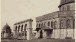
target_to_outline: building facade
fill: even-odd
[[[58,5],[59,11],[53,12],[54,13],[49,13],[45,15],[37,17],[36,18],[36,29],[37,33],[36,34],[36,38],[45,38],[43,39],[49,38],[62,39],[64,39],[69,38],[74,39],[75,35],[74,36],[75,24],[75,0],[61,0],[59,7]]]
[[[12,38],[12,35],[10,34],[12,34],[10,26],[7,24],[3,27],[3,28],[1,32],[1,37],[2,39],[6,38],[9,39],[7,38]]]
[[[14,30],[15,32],[14,37],[18,39],[24,39],[28,40],[32,39],[32,21],[34,20],[30,19],[28,19],[23,21],[22,21],[14,24],[14,28],[15,26]]]

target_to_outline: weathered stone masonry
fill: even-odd
[[[29,40],[32,39],[32,22],[33,20],[32,19],[29,19],[22,21],[14,24],[15,28],[15,37],[18,39],[25,39]]]
[[[49,38],[54,38],[57,39],[58,38],[59,39],[71,38],[74,39],[74,29],[76,28],[74,26],[75,26],[75,0],[61,0],[61,2],[60,5],[58,6],[60,10],[56,12],[53,12],[53,13],[48,13],[49,14],[43,15],[43,16],[36,17],[36,31],[37,31],[37,35],[36,35],[36,38],[40,38],[40,36],[41,34],[40,34],[40,30],[43,30],[44,32],[42,32],[43,34],[42,34],[43,38],[47,38],[47,34],[49,31],[44,31],[49,29],[50,30],[50,34],[49,34],[50,36],[48,36]],[[44,29],[46,27],[47,29]],[[45,34],[46,36],[44,36]],[[54,30],[52,31],[52,30]],[[53,32],[51,33],[51,32]],[[43,28],[43,29],[42,28]],[[45,33],[46,32],[46,33]]]

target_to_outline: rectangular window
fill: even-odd
[[[44,21],[44,27],[45,25],[46,21],[45,23]]]
[[[70,6],[67,6],[67,10],[69,11],[70,10]]]
[[[64,8],[63,6],[63,10],[64,12]]]
[[[43,23],[40,25],[43,26]]]
[[[40,28],[40,23],[39,26]]]
[[[48,26],[50,26],[50,22],[48,22]]]

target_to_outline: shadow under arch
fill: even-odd
[[[40,38],[43,38],[43,33],[41,29],[40,34]]]

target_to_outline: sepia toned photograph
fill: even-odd
[[[1,0],[1,42],[75,42],[75,0]]]

